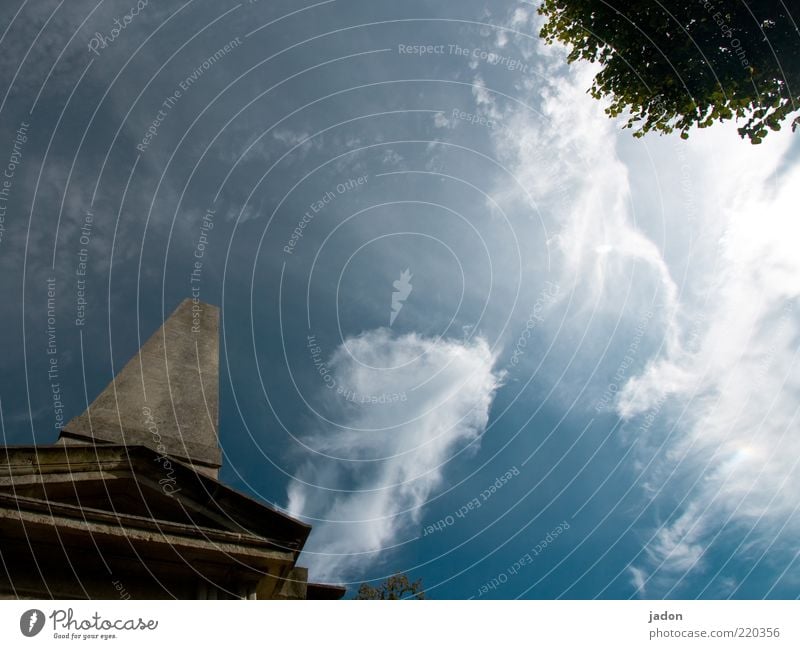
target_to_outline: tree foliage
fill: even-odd
[[[361,600],[388,600],[411,599],[425,599],[425,596],[421,579],[412,583],[405,574],[397,574],[390,577],[376,588],[366,583],[362,583],[355,598]]]
[[[625,128],[635,128],[637,138],[650,131],[669,133],[677,129],[685,139],[692,126],[706,127],[719,120],[745,120],[738,132],[756,145],[771,130],[779,130],[783,121],[800,107],[800,11],[792,17],[786,9],[798,4],[784,0],[685,0],[676,3],[665,0],[544,0],[538,11],[546,20],[540,34],[548,43],[559,41],[569,46],[568,62],[585,59],[602,65],[589,91],[595,98],[609,97],[610,105],[606,111],[612,118],[628,111],[630,115]],[[800,121],[799,116],[792,123],[793,131]]]

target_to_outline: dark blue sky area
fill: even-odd
[[[741,142],[729,124],[680,138],[630,138],[586,92],[594,70],[564,63],[565,51],[541,43],[533,3],[344,1],[144,4],[132,14],[131,2],[14,2],[0,7],[0,165],[8,173],[0,242],[3,315],[0,396],[6,443],[53,443],[61,420],[52,402],[50,362],[57,359],[65,421],[80,413],[194,286],[200,299],[223,307],[220,437],[225,456],[222,479],[310,522],[315,528],[303,559],[314,578],[356,584],[401,571],[422,579],[431,598],[797,597],[796,492],[799,265],[796,257],[797,143],[785,130],[757,148]],[[190,282],[197,258],[203,270]]]

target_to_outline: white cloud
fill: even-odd
[[[639,594],[643,596],[645,595],[645,584],[647,576],[645,572],[637,567],[631,566],[629,570],[631,577],[631,583]]]
[[[692,279],[703,304],[683,305],[703,314],[695,320],[694,332],[684,331],[680,344],[653,359],[644,372],[629,381],[619,398],[619,413],[627,417],[642,413],[660,399],[671,397],[683,412],[660,464],[677,476],[671,487],[697,484],[683,516],[658,530],[650,549],[650,561],[677,584],[689,573],[703,567],[698,547],[709,540],[724,523],[731,522],[758,547],[768,547],[785,526],[797,531],[797,501],[791,485],[799,478],[800,438],[796,433],[800,383],[798,368],[798,299],[800,295],[800,260],[795,247],[800,235],[796,211],[799,198],[800,170],[795,168],[775,187],[772,174],[791,139],[790,133],[775,133],[759,148],[738,142],[731,129],[721,128],[706,138],[698,135],[699,161],[715,171],[710,184],[705,185],[705,210],[721,215],[724,235],[718,240],[716,262]]]
[[[502,119],[503,115],[498,106],[494,95],[486,86],[484,79],[480,74],[476,74],[473,80],[472,93],[476,103],[478,113],[492,120],[496,121]]]
[[[661,527],[646,550],[653,562],[669,563],[672,570],[688,571],[697,568],[703,554],[703,546],[696,541],[703,534],[702,516],[698,514],[697,504],[690,504],[677,520],[671,525]]]
[[[677,308],[678,289],[659,244],[652,240],[643,227],[642,216],[633,210],[631,172],[618,151],[619,126],[605,115],[602,103],[587,98],[586,91],[596,70],[594,66],[578,64],[566,68],[561,60],[549,63],[547,73],[523,100],[536,110],[502,107],[478,77],[473,92],[480,109],[495,118],[500,126],[494,133],[498,157],[516,176],[495,193],[495,200],[515,204],[514,210],[528,213],[533,223],[542,219],[549,231],[548,245],[553,256],[552,270],[560,275],[557,283],[569,289],[562,294],[567,295],[575,288],[575,304],[615,318],[629,307],[644,306],[640,313],[630,307],[630,319],[634,321],[652,304],[654,294],[665,314],[672,314]],[[651,304],[633,304],[640,296],[631,294],[632,290],[648,295]],[[675,344],[675,331],[670,328],[664,333],[667,346]],[[633,286],[630,279],[633,267],[636,271]]]
[[[289,129],[277,129],[272,132],[273,138],[291,147],[295,146],[307,140],[310,134],[303,132],[296,132]]]
[[[587,317],[571,319],[572,333],[602,339],[604,318],[634,320],[657,303],[660,348],[642,345],[641,353],[650,362],[624,386],[616,405],[618,414],[628,420],[664,409],[674,427],[654,426],[640,439],[638,467],[649,466],[642,494],[667,496],[680,505],[652,530],[641,565],[627,570],[637,591],[668,591],[687,574],[703,572],[706,547],[728,523],[750,534],[748,543],[767,548],[785,524],[795,528],[797,503],[791,485],[797,483],[800,439],[796,432],[800,384],[797,356],[800,323],[800,220],[796,219],[800,196],[800,168],[780,166],[794,137],[787,127],[755,147],[740,139],[731,124],[693,132],[687,142],[652,135],[637,141],[604,114],[602,104],[585,96],[596,68],[578,63],[565,69],[560,59],[544,59],[547,75],[531,88],[528,99],[542,114],[506,108],[496,135],[497,152],[532,198],[553,235],[551,241],[564,296],[574,285],[573,308]],[[507,183],[495,196],[524,210],[526,201],[514,183]],[[474,92],[480,107],[501,110],[482,86]],[[648,173],[654,176],[658,197],[644,196]],[[728,575],[719,575],[714,588],[730,582]],[[646,281],[647,291],[630,289]]]
[[[498,30],[495,35],[495,42],[497,47],[503,49],[508,43],[508,36],[506,32],[502,30]]]
[[[436,128],[451,128],[452,124],[451,120],[442,112],[437,112],[434,117],[434,124]]]
[[[328,365],[337,387],[324,390],[327,418],[336,422],[306,436],[304,442],[320,454],[304,461],[289,488],[288,511],[311,521],[315,528],[303,559],[314,579],[329,580],[344,579],[379,559],[379,551],[404,538],[417,536],[412,526],[420,521],[421,509],[443,478],[445,468],[452,455],[471,443],[474,449],[487,424],[490,406],[503,377],[492,370],[495,358],[484,339],[473,343],[427,338],[414,334],[395,336],[387,329],[377,329],[346,340],[331,356]]]
[[[516,7],[511,17],[510,22],[510,26],[514,28],[519,28],[524,26],[528,23],[529,17],[529,13],[526,8],[522,7]]]

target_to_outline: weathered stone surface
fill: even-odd
[[[270,593],[280,592],[287,575],[293,570],[309,531],[309,527],[176,461],[167,475],[154,450],[139,446],[100,445],[62,445],[0,448],[0,597],[125,598],[257,598],[257,587],[267,575],[275,575]]]
[[[308,579],[308,572],[306,568],[302,567],[295,567],[290,570],[278,589],[269,596],[265,596],[259,591],[259,599],[300,600],[306,599],[306,587]]]
[[[221,454],[218,442],[218,420],[219,308],[187,298],[123,368],[83,414],[73,419],[65,426],[60,438],[61,443],[109,443],[147,446],[161,453],[185,460],[200,470],[215,477],[221,464]]]
[[[296,565],[311,527],[218,481],[221,458],[217,434],[218,420],[219,312],[216,307],[186,299],[81,416],[69,421],[56,445],[0,447],[0,598],[60,598],[339,599],[345,588],[307,583],[307,570]]]

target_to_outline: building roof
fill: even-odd
[[[211,477],[195,471],[190,465],[167,459],[148,447],[105,444],[97,445],[49,445],[0,447],[0,492],[69,506],[73,505],[89,511],[106,512],[138,518],[178,523],[266,540],[277,548],[299,554],[311,530],[310,526],[265,503],[250,497]]]
[[[307,583],[307,569],[295,565],[312,528],[274,507],[237,491],[217,480],[222,458],[218,440],[219,364],[219,308],[187,298],[179,306],[82,414],[68,422],[55,445],[0,447],[0,523],[4,547],[19,565],[52,563],[39,582],[24,570],[15,578],[24,582],[23,592],[53,594],[44,575],[60,574],[68,564],[73,573],[59,577],[62,597],[105,593],[111,586],[96,574],[98,565],[140,575],[135,582],[145,595],[180,592],[183,597],[195,596],[190,586],[200,576],[200,590],[276,599],[338,599],[346,592],[342,587]],[[170,588],[162,587],[160,574],[174,579]],[[86,550],[90,541],[98,556]],[[83,586],[92,578],[91,593]]]
[[[49,597],[109,597],[111,574],[125,575],[126,588],[140,597],[197,597],[196,584],[219,597],[305,599],[305,581],[295,584],[296,564],[311,527],[266,504],[245,495],[179,461],[165,458],[153,450],[139,445],[49,445],[0,447],[0,531],[7,581],[0,572],[0,593],[12,589],[16,596]]]

